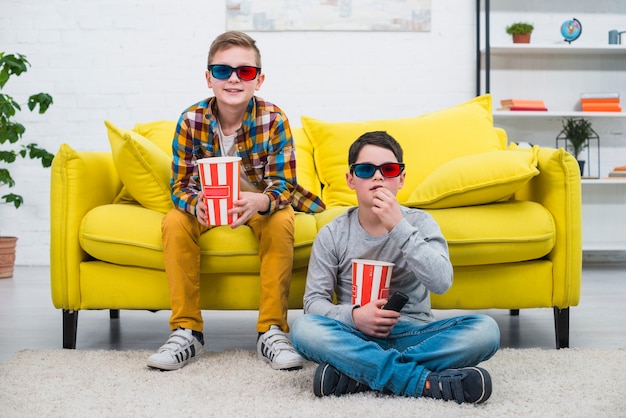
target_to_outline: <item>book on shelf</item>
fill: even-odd
[[[620,112],[622,111],[621,107],[619,103],[582,103],[581,105],[582,111],[587,112]]]
[[[614,97],[616,98],[581,98],[580,100],[581,104],[590,103],[620,103],[620,101],[619,97]]]
[[[544,107],[534,107],[516,106],[513,106],[509,107],[504,107],[497,110],[506,111],[547,111],[548,109]]]
[[[546,109],[546,106],[543,100],[527,99],[505,99],[500,101],[501,105],[503,109],[510,108],[516,108],[514,107],[523,108],[531,108],[535,109],[542,110]]]
[[[609,172],[609,177],[626,177],[626,165],[622,165],[624,166],[618,166]]]
[[[615,92],[601,92],[597,93],[581,93],[580,97],[582,98],[580,99],[597,99],[618,98],[619,100],[619,93]]]

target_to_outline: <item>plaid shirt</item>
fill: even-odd
[[[295,150],[288,119],[279,107],[254,96],[249,103],[240,128],[236,132],[235,147],[246,176],[251,184],[270,198],[270,207],[264,214],[269,214],[290,204],[297,210],[305,212],[321,212],[326,208],[320,198],[297,184]],[[172,173],[170,182],[173,202],[176,207],[193,215],[197,204],[200,187],[197,163],[197,159],[220,156],[219,129],[216,115],[217,103],[215,98],[211,97],[189,107],[181,115],[177,125],[173,145]]]

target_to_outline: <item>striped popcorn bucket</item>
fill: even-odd
[[[357,259],[352,259],[352,303],[358,305],[362,306],[373,300],[388,298],[391,279],[394,263],[373,260]]]
[[[239,198],[240,183],[240,157],[213,157],[198,160],[199,172],[202,188],[204,192],[204,197],[207,207],[207,212],[209,224],[214,226],[225,225],[229,225],[237,219],[238,214],[228,215],[227,211],[233,207],[233,201]]]

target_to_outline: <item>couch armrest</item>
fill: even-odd
[[[52,163],[51,174],[50,215],[51,222],[50,255],[50,271],[52,300],[55,307],[70,310],[78,309],[80,305],[79,272],[79,263],[90,258],[82,249],[79,242],[79,228],[86,213],[94,207],[111,203],[121,188],[121,183],[117,174],[110,152],[77,152],[66,144],[62,144]]]
[[[540,174],[536,176],[526,185],[516,193],[515,198],[519,200],[528,200],[540,203],[551,212],[555,223],[556,234],[555,247],[546,257],[553,263],[553,301],[555,307],[562,308],[579,305],[582,270],[582,207],[580,170],[577,162],[574,157],[563,149],[545,148],[540,148],[538,155],[538,167]]]

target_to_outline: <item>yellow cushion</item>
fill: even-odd
[[[168,157],[172,157],[172,144],[176,129],[177,122],[170,120],[161,120],[157,121],[144,123],[138,123],[134,126],[133,130],[149,140],[159,147]]]
[[[335,218],[342,214],[350,208],[349,206],[339,206],[328,208],[322,212],[315,213],[315,218],[318,231],[324,226]]]
[[[296,170],[297,180],[299,184],[309,191],[321,197],[321,184],[317,174],[313,157],[313,148],[309,139],[301,127],[292,127],[291,129],[294,141],[296,152]]]
[[[345,174],[348,170],[348,148],[361,135],[369,131],[380,130],[386,131],[400,143],[404,151],[407,174],[404,187],[398,194],[398,200],[402,203],[406,202],[411,193],[435,168],[448,161],[466,155],[506,149],[505,140],[494,130],[491,109],[491,95],[483,95],[456,106],[420,116],[409,118],[355,122],[327,122],[304,116],[301,118],[303,127],[314,149],[314,161],[322,186],[322,199],[328,207],[337,206],[352,206],[357,204],[356,195],[348,187],[345,180]]]
[[[548,209],[536,202],[511,200],[484,205],[439,209],[424,209],[437,221],[448,244],[451,262],[454,266],[483,265],[517,262],[541,258],[546,255],[554,248],[556,236],[556,227],[553,216]]]
[[[494,202],[509,197],[518,190],[533,177],[540,173],[537,167],[537,156],[538,146],[534,146],[532,152],[522,150],[518,151],[512,150],[495,151],[461,157],[448,162],[437,168],[413,191],[406,204],[410,206],[424,208],[446,208],[484,204]]]
[[[143,123],[137,123],[133,129],[133,130],[152,142],[162,150],[171,158],[172,152],[172,143],[176,128],[177,121],[162,120],[158,121]],[[136,200],[132,196],[126,187],[122,187],[122,189],[116,197],[113,203],[136,203]]]
[[[135,132],[118,128],[109,121],[105,121],[111,146],[114,164],[125,187],[134,200],[149,209],[164,213],[170,210],[173,206],[169,184],[171,160],[160,148],[141,135]]]
[[[82,219],[78,236],[82,249],[96,259],[119,265],[128,265],[164,270],[162,243],[161,224],[164,214],[143,207],[137,204],[108,204],[94,207]],[[202,257],[200,270],[204,273],[258,273],[260,268],[258,251],[259,243],[250,226],[244,225],[233,230],[228,226],[214,227],[200,236],[199,241]],[[296,213],[295,218],[294,253],[293,268],[306,268],[310,255],[310,250],[317,232],[316,221],[312,214]]]

